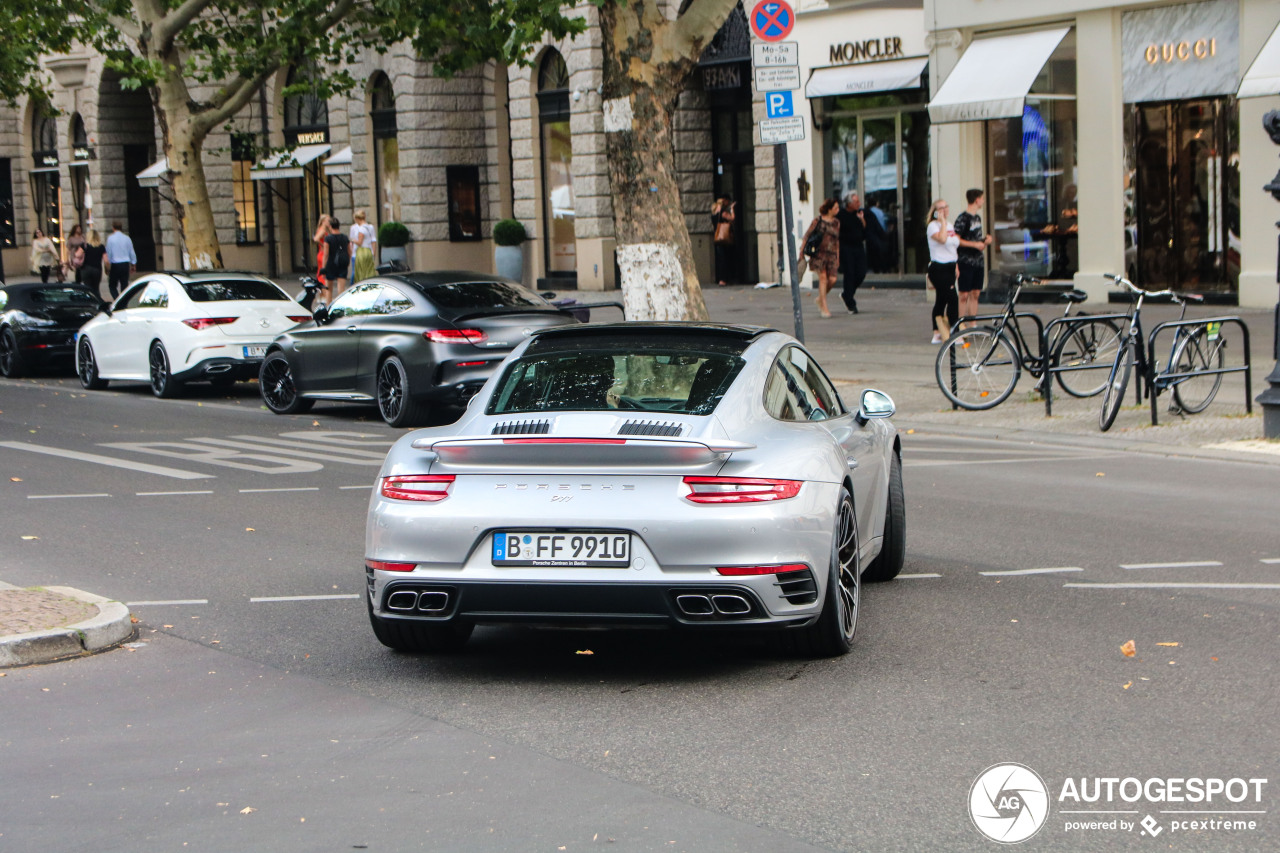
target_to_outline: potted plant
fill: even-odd
[[[392,261],[398,261],[408,267],[406,246],[411,238],[409,231],[405,225],[395,220],[382,223],[378,231],[378,239],[382,263],[388,263]]]
[[[522,245],[528,238],[527,232],[522,223],[514,219],[502,219],[494,224],[493,229],[495,271],[500,276],[519,282],[523,282],[523,252]]]

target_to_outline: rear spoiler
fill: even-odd
[[[575,468],[609,466],[632,468],[648,466],[699,467],[727,459],[731,453],[754,449],[754,444],[724,440],[695,441],[686,439],[552,436],[506,437],[483,436],[440,439],[419,439],[412,442],[412,448],[429,452],[445,464],[485,467],[551,465]]]

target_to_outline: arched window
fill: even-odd
[[[41,154],[49,154],[54,158],[54,162],[46,165],[57,164],[57,133],[56,120],[51,116],[42,112],[37,114],[36,120],[33,124],[33,150]]]
[[[59,244],[62,236],[58,135],[55,117],[40,108],[33,117],[32,132],[32,145],[33,165],[31,171],[32,197],[35,226]]]
[[[571,169],[572,157],[572,142],[570,124],[571,109],[568,68],[561,54],[549,49],[538,68],[538,97],[540,133],[546,243],[546,267],[549,276],[576,277],[575,208]]]
[[[292,145],[300,142],[313,143],[319,138],[315,134],[323,134],[324,142],[328,139],[329,120],[327,102],[319,96],[313,86],[310,90],[287,95],[284,101],[284,121],[286,140]],[[314,65],[290,69],[285,87],[290,88],[308,83],[314,76]]]
[[[71,224],[79,224],[87,231],[91,214],[88,187],[90,162],[93,153],[90,147],[84,122],[80,114],[76,113],[71,118],[69,135],[72,151],[70,166],[71,189],[76,216],[75,223],[68,223],[68,231]]]
[[[375,192],[376,196],[376,209],[373,217],[377,226],[386,221],[400,221],[401,199],[395,97],[391,82],[385,73],[377,72],[370,82],[370,120],[373,138]]]

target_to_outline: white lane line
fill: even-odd
[[[276,488],[266,488],[244,489],[239,489],[238,493],[258,493],[281,492],[292,492],[315,491],[319,491],[319,487],[278,487]]]
[[[58,457],[93,463],[180,479],[204,479],[213,478],[217,475],[206,474],[93,454],[31,444],[24,442],[0,442],[0,446]]]
[[[358,594],[332,594],[328,595],[279,596],[273,597],[252,597],[248,600],[252,603],[279,602],[313,601],[334,600],[357,599],[361,596]]]
[[[1063,588],[1133,589],[1237,589],[1280,590],[1280,583],[1226,583],[1170,582],[1166,583],[1150,582],[1133,582],[1131,583],[1065,583]]]
[[[200,605],[209,603],[207,599],[187,599],[185,600],[152,600],[134,601],[124,602],[127,607],[149,606],[188,605]]]
[[[1110,458],[1114,458],[1122,454],[1087,455],[1080,455],[1064,456],[1066,455],[1034,457],[1030,456],[1008,459],[929,460],[917,461],[906,458],[903,463],[904,467],[927,467],[950,466],[1013,464],[1033,462],[1069,461],[1074,460],[1086,461]]]
[[[1264,558],[1259,561],[1265,564],[1280,564],[1280,558]]]
[[[188,491],[171,491],[141,492],[135,493],[135,496],[167,496],[190,495],[196,495],[213,494],[213,490],[192,490]]]
[[[91,498],[112,497],[112,495],[105,493],[88,493],[84,494],[66,494],[44,495],[28,495],[27,498],[31,500],[48,499],[83,498]]]
[[[941,578],[942,576],[936,573],[917,573],[913,574],[900,574],[896,576],[899,579],[918,579]]]
[[[338,490],[370,490],[376,487],[375,483],[370,485],[356,485],[340,486]]]
[[[1016,570],[1000,571],[983,571],[978,574],[986,576],[1034,575],[1039,574],[1061,573],[1074,572],[1082,572],[1084,568],[1078,567],[1057,567],[1053,568],[1037,568]]]
[[[285,439],[244,435],[234,435],[229,438],[274,447],[287,447],[326,453],[335,453],[362,461],[376,461],[380,463],[386,457],[386,450],[363,449],[346,444],[340,444],[333,442],[305,441],[294,441]],[[393,442],[379,442],[383,448],[389,448]]]
[[[1120,567],[1127,570],[1144,569],[1175,568],[1214,567],[1220,567],[1224,563],[1217,561],[1195,561],[1191,562],[1146,563],[1138,564],[1121,564]]]

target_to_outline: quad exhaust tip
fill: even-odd
[[[450,596],[448,592],[441,590],[397,590],[390,593],[386,600],[386,609],[394,612],[407,613],[415,612],[424,614],[437,615],[447,611],[450,605]]]
[[[676,604],[686,616],[711,616],[715,611],[709,596],[695,594],[686,594],[676,596]]]
[[[747,615],[753,610],[749,601],[740,595],[730,594],[712,595],[711,600],[717,612],[723,615],[736,616]]]
[[[756,609],[746,596],[733,593],[684,593],[675,595],[675,602],[682,614],[688,617],[698,618],[717,617],[738,618],[749,617]]]

